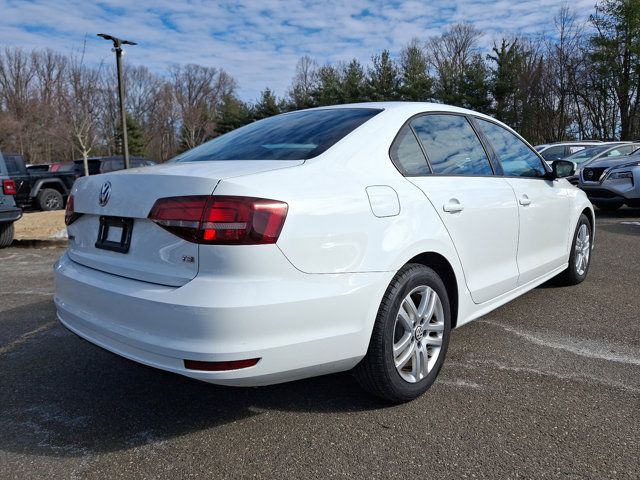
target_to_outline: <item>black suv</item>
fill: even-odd
[[[15,199],[16,204],[23,208],[34,206],[44,211],[63,209],[67,197],[76,178],[75,174],[58,172],[54,173],[27,169],[23,156],[18,154],[4,154],[5,162],[9,177],[15,181],[17,188]]]
[[[16,192],[16,182],[8,177],[8,173],[4,159],[0,152],[0,248],[8,247],[12,242],[14,235],[14,222],[21,218],[22,214],[22,210],[15,205],[13,196]]]

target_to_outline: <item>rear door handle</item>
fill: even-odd
[[[460,212],[464,209],[463,205],[458,201],[460,200],[453,198],[443,205],[443,210],[446,212],[451,213],[455,213]]]
[[[519,201],[520,205],[525,206],[527,206],[531,204],[531,199],[525,194],[524,194],[520,197]]]

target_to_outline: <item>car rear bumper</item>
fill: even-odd
[[[22,209],[16,207],[12,207],[8,209],[4,209],[0,210],[0,223],[10,222],[14,222],[18,220],[22,217]]]
[[[183,287],[167,287],[104,273],[75,263],[65,254],[55,266],[56,288],[55,302],[59,319],[70,330],[93,343],[122,356],[144,364],[213,383],[251,386],[275,383],[351,369],[366,353],[379,302],[394,272],[324,275],[308,275],[291,268],[290,276],[278,280],[262,278],[233,279],[200,275]],[[184,360],[219,362],[261,358],[255,366],[238,370],[215,372],[185,369]]]

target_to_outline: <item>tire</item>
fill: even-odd
[[[46,211],[59,210],[64,208],[64,200],[62,194],[56,190],[52,189],[44,189],[39,192],[37,196],[38,206],[42,211]]]
[[[448,294],[442,281],[435,271],[423,265],[417,264],[406,264],[395,276],[386,291],[378,311],[367,353],[363,360],[355,367],[354,374],[360,385],[371,394],[393,403],[402,403],[415,399],[426,391],[434,382],[442,366],[447,351],[451,328],[451,318]],[[420,310],[425,296],[431,300],[435,294],[433,316],[425,315],[416,322],[409,318],[407,297],[412,299],[414,307]],[[408,355],[410,360],[401,368],[396,368],[396,359],[401,363]],[[399,347],[403,344],[407,344],[394,355],[394,345]],[[412,326],[412,331],[407,327],[410,322]],[[422,362],[427,354],[427,362]],[[420,364],[426,368],[420,369]]]
[[[620,203],[595,203],[594,205],[599,209],[605,211],[613,211],[617,210],[623,206],[623,202],[618,202]]]
[[[0,223],[0,248],[4,248],[9,246],[13,242],[14,236],[14,223]]]
[[[591,239],[593,229],[586,215],[582,214],[579,219],[576,228],[573,238],[569,260],[569,264],[566,270],[561,273],[557,278],[559,284],[569,286],[576,285],[585,280],[590,266],[592,245]],[[581,232],[586,228],[587,235],[586,239],[587,245],[585,249],[584,245],[584,238],[580,241]],[[577,264],[581,254],[583,258],[586,252],[585,264],[581,266]],[[582,246],[577,246],[580,242]]]

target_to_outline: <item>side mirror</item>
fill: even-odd
[[[574,175],[577,169],[577,165],[573,162],[566,160],[557,160],[551,163],[554,178],[563,178],[568,177]]]

